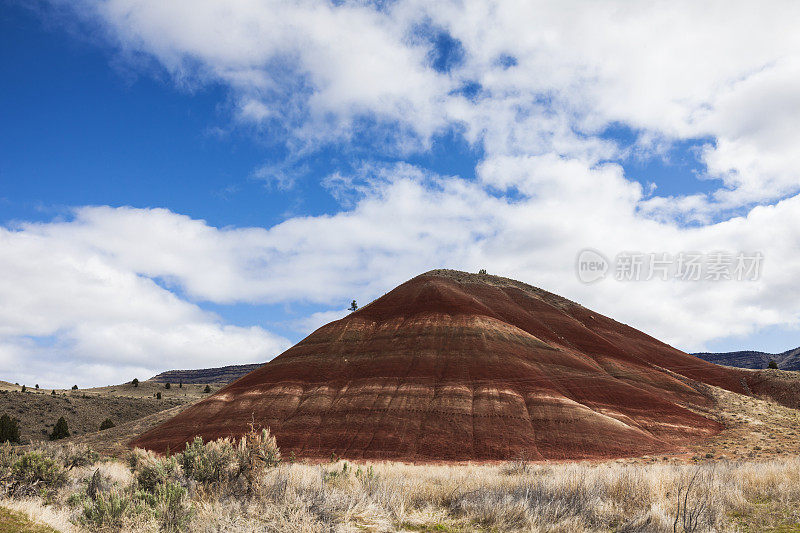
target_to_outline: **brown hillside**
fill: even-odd
[[[252,420],[272,429],[286,455],[293,451],[298,457],[337,457],[420,461],[505,459],[524,456],[530,459],[566,459],[629,456],[675,449],[717,433],[722,425],[692,411],[711,409],[714,400],[697,381],[740,393],[754,393],[764,382],[754,374],[720,367],[685,354],[645,334],[551,293],[505,278],[452,271],[431,271],[407,282],[350,316],[323,326],[280,356],[130,443],[157,451],[178,450],[197,434],[207,439],[243,434]]]

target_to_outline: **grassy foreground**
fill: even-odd
[[[33,529],[26,516],[60,531],[189,531],[193,532],[240,531],[590,531],[649,532],[736,531],[781,532],[800,531],[800,458],[783,458],[760,462],[719,461],[700,464],[651,464],[605,463],[533,464],[422,466],[393,463],[355,464],[339,461],[322,465],[303,464],[281,457],[268,431],[255,431],[240,441],[195,442],[182,454],[166,458],[136,450],[125,460],[103,459],[82,447],[46,445],[32,451],[0,447],[0,477],[3,489],[0,517],[0,532],[12,521]]]

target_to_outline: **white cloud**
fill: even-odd
[[[270,359],[289,345],[287,340],[256,327],[244,328],[226,325],[217,317],[179,298],[150,279],[115,261],[104,246],[104,241],[89,242],[80,240],[78,224],[56,223],[25,226],[17,230],[0,229],[0,301],[0,361],[2,374],[25,382],[64,386],[67,381],[82,384],[97,383],[100,376],[110,379],[107,383],[127,381],[136,376],[142,379],[167,368],[192,368],[234,362],[258,362]],[[143,226],[131,236],[113,235],[113,228],[105,228],[107,242],[132,245],[131,254],[147,253],[147,226]],[[93,223],[98,226],[105,220],[98,214]]]
[[[800,253],[785,244],[800,240],[800,195],[720,223],[691,228],[645,218],[636,210],[642,190],[623,179],[619,167],[608,165],[590,168],[578,162],[549,157],[494,160],[481,167],[481,176],[495,187],[506,185],[494,176],[524,175],[528,181],[514,180],[523,196],[511,199],[489,192],[482,183],[438,177],[402,165],[381,169],[385,178],[362,196],[352,209],[328,216],[294,218],[270,228],[219,228],[161,209],[90,207],[78,209],[73,220],[25,225],[2,233],[3,258],[0,262],[0,356],[7,366],[19,364],[21,356],[32,359],[31,372],[54,354],[63,354],[83,365],[125,369],[112,374],[120,380],[135,368],[162,368],[266,360],[286,346],[286,341],[261,329],[229,326],[156,283],[159,279],[190,299],[221,303],[301,301],[340,305],[355,296],[362,305],[412,276],[432,268],[453,267],[477,271],[480,267],[551,290],[687,349],[701,348],[709,340],[752,332],[767,325],[797,325],[800,317],[794,274],[800,269]],[[577,252],[589,245],[611,256],[621,251],[666,252],[727,250],[764,253],[765,267],[761,280],[753,282],[604,282],[589,286],[580,284],[573,270]],[[306,331],[342,314],[333,311],[314,314],[294,324]]]
[[[240,118],[287,128],[292,149],[312,149],[317,142],[344,143],[371,121],[388,126],[364,137],[402,152],[426,148],[433,133],[458,124],[472,142],[481,142],[490,156],[555,154],[596,160],[622,155],[614,145],[595,136],[609,125],[620,124],[639,132],[645,148],[651,140],[712,139],[702,156],[710,177],[724,179],[724,187],[703,201],[703,214],[778,199],[799,191],[797,146],[798,142],[800,37],[795,27],[800,8],[795,2],[776,2],[768,8],[748,2],[560,2],[426,2],[403,0],[378,7],[370,3],[313,1],[277,2],[190,0],[163,2],[152,0],[85,0],[71,4],[79,13],[100,24],[123,51],[153,57],[179,80],[222,82],[231,88]],[[420,28],[442,28],[459,41],[464,56],[447,72],[436,72],[431,61],[433,46]],[[455,90],[468,82],[479,82],[481,91],[472,100]]]
[[[800,312],[793,276],[800,266],[798,242],[800,144],[800,34],[795,28],[800,4],[785,1],[765,6],[742,2],[425,2],[401,0],[379,8],[367,3],[177,0],[83,0],[73,8],[103,28],[123,53],[151,56],[181,83],[222,83],[230,88],[237,120],[281,129],[293,154],[307,154],[325,143],[373,142],[394,155],[428,148],[433,134],[453,127],[484,150],[475,181],[438,177],[408,165],[364,165],[351,175],[333,173],[324,183],[347,207],[332,215],[292,218],[270,228],[217,228],[166,210],[98,207],[77,209],[73,221],[26,225],[3,233],[0,296],[10,303],[0,310],[0,362],[45,356],[44,343],[85,358],[85,365],[105,365],[104,354],[119,353],[124,366],[149,365],[158,346],[172,357],[211,359],[226,350],[245,360],[258,359],[284,341],[260,329],[228,327],[190,302],[206,300],[219,303],[308,301],[329,304],[356,296],[364,302],[419,272],[435,267],[484,268],[554,290],[685,348],[770,325],[798,324]],[[588,245],[610,254],[625,250],[677,252],[691,250],[762,251],[767,259],[763,279],[752,283],[607,283],[583,287],[573,276],[575,253]],[[661,157],[677,139],[703,144],[701,177],[721,179],[718,191],[662,196],[631,181],[617,162],[629,155]],[[432,69],[431,44],[419,35],[422,26],[445,29],[463,48],[463,58],[446,73]],[[640,136],[634,146],[623,146],[600,135],[609,125],[627,128]],[[264,177],[288,187],[294,176],[281,166],[265,166]],[[470,81],[480,86],[471,97],[457,90]],[[155,281],[180,290],[166,291]]]

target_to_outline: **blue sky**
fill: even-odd
[[[566,23],[562,12],[540,5],[512,16],[484,12],[477,2],[462,17],[448,2],[436,7],[402,1],[379,9],[362,4],[253,6],[233,2],[221,15],[212,2],[176,3],[169,8],[148,2],[10,2],[0,7],[0,222],[5,227],[9,317],[18,286],[43,291],[40,275],[53,282],[51,292],[26,299],[8,329],[0,331],[0,370],[19,379],[33,378],[18,366],[24,357],[44,364],[73,362],[107,380],[174,367],[266,360],[319,325],[340,315],[353,297],[366,302],[427,268],[489,269],[568,296],[688,350],[787,349],[797,345],[800,308],[786,295],[796,263],[794,221],[798,179],[791,139],[772,139],[795,107],[797,42],[779,39],[774,50],[753,48],[737,62],[729,60],[742,12],[708,29],[694,7],[680,6],[695,45],[717,39],[698,56],[665,36],[654,36],[648,46],[617,49],[620,31],[633,43],[642,38],[631,20],[617,20],[607,8]],[[763,279],[750,284],[579,284],[572,268],[576,252],[589,245],[611,256],[620,251],[763,250],[767,258]],[[178,339],[164,354],[152,353],[161,340],[183,330],[193,341]],[[634,12],[640,26],[661,27],[661,12]],[[558,35],[557,53],[549,42],[514,38],[539,32]],[[218,343],[194,358],[192,345],[206,336]],[[163,312],[180,318],[170,327],[148,321]],[[118,331],[123,347],[108,346],[108,331]],[[763,109],[763,100],[787,99],[785,106]],[[118,297],[136,310],[108,307]],[[81,305],[68,319],[54,314]],[[590,26],[593,15],[607,24]]]

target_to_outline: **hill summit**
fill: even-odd
[[[314,458],[387,459],[409,461],[596,458],[628,456],[670,450],[719,432],[720,424],[695,412],[714,406],[704,383],[750,394],[758,381],[743,371],[723,368],[684,353],[645,334],[549,292],[507,278],[448,270],[434,270],[413,278],[354,313],[323,326],[278,357],[134,440],[131,444],[161,452],[179,450],[197,434],[207,440],[246,433],[252,421],[271,428],[285,454]]]

